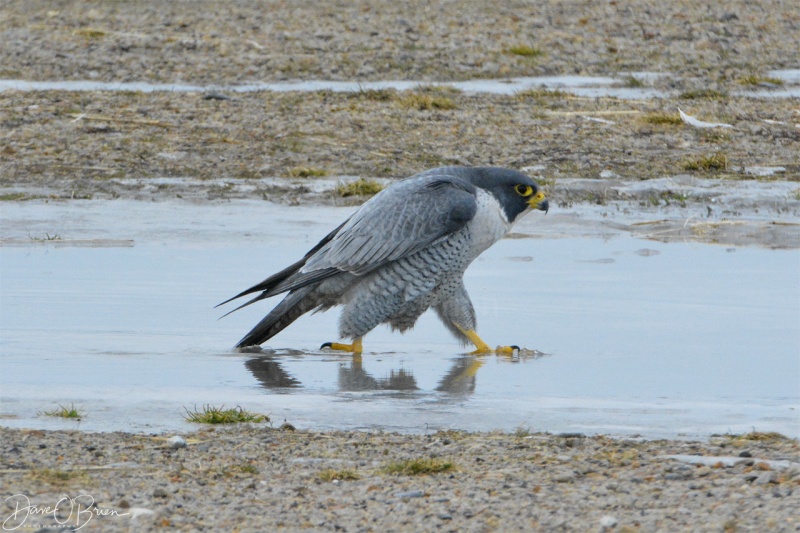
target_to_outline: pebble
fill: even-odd
[[[135,520],[139,518],[155,516],[155,512],[151,509],[135,507],[130,507],[132,508],[127,508],[125,512],[129,514],[132,520]]]
[[[395,495],[400,498],[419,498],[425,496],[425,492],[421,490],[414,490],[410,491],[396,493]]]
[[[603,529],[616,527],[618,520],[614,516],[610,515],[605,515],[599,520],[600,525]]]
[[[557,474],[554,478],[555,481],[559,483],[571,483],[575,481],[576,477],[574,472],[565,472],[563,473]]]
[[[177,435],[172,437],[167,441],[168,445],[171,449],[175,449],[186,448],[187,444],[186,440],[182,437]]]
[[[777,477],[775,472],[768,471],[763,473],[756,477],[753,483],[757,485],[765,485],[771,483],[777,483]]]

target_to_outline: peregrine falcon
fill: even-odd
[[[532,209],[548,211],[548,202],[536,183],[528,176],[514,170],[495,167],[444,167],[425,171],[387,187],[362,205],[358,210],[311,249],[302,259],[219,305],[253,293],[261,293],[234,310],[282,293],[287,293],[284,299],[235,345],[239,348],[263,344],[308,311],[323,311],[339,305],[344,307],[339,322],[339,336],[351,343],[325,343],[323,347],[361,354],[362,338],[379,324],[385,323],[402,332],[411,328],[426,310],[433,307],[443,323],[462,344],[473,343],[478,354],[494,352],[476,333],[476,314],[463,282],[464,271],[481,253],[508,233],[514,222]],[[509,353],[513,348],[501,346],[496,351]]]

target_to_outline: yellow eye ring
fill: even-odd
[[[520,184],[515,186],[515,190],[520,196],[525,197],[531,196],[533,194],[533,190],[531,186],[522,184]]]

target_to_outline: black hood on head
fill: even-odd
[[[515,170],[497,167],[475,167],[464,169],[468,171],[467,178],[475,185],[493,194],[498,200],[504,211],[509,222],[514,222],[517,217],[531,207],[527,199],[516,192],[515,187],[519,185],[526,185],[532,187],[532,194],[536,195],[539,191],[539,185],[527,175]],[[545,210],[549,207],[545,199],[539,209]]]

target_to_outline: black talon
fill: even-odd
[[[521,348],[517,345],[511,345],[510,347],[512,351],[517,351],[517,352],[521,351]]]
[[[326,342],[321,345],[320,349],[331,348],[332,348],[332,342]]]

